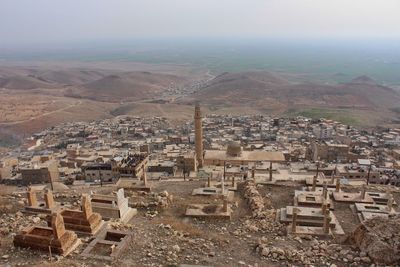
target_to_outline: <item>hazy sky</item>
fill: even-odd
[[[254,38],[295,37],[333,38],[340,37],[381,37],[400,38],[400,0],[0,0],[0,43],[4,45],[37,43],[70,42],[100,39],[110,39],[154,37],[248,37]]]

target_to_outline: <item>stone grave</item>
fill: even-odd
[[[60,213],[53,214],[51,219],[52,223],[51,222],[52,227],[33,226],[25,228],[22,232],[17,234],[14,238],[13,244],[17,247],[30,248],[36,250],[48,251],[49,252],[66,256],[78,247],[81,242],[80,240],[74,232],[66,230],[64,223],[63,218]]]
[[[94,235],[98,233],[100,229],[104,226],[104,222],[100,214],[93,212],[91,203],[89,195],[84,194],[82,197],[81,207],[82,211],[76,210],[63,210],[59,212],[63,218],[66,230],[71,230],[79,234],[88,235]],[[48,216],[48,223],[51,227],[51,221]]]
[[[223,196],[227,198],[229,200],[227,201],[232,201],[234,197],[234,192],[232,191],[227,190],[223,188],[209,187],[206,187],[202,188],[198,188],[193,190],[192,195],[207,196]]]
[[[292,220],[291,224],[287,227],[287,234],[290,235],[309,236],[307,235],[318,236],[328,236],[333,234],[331,228],[332,212],[328,209],[326,209],[323,218],[323,223],[322,227],[316,226],[304,226],[298,225],[298,219],[300,211],[298,207],[294,207],[292,211]]]
[[[340,181],[340,177],[336,176],[333,176],[329,178],[324,177],[326,176],[321,177],[320,175],[317,179],[314,175],[314,177],[310,177],[306,178],[306,183],[307,187],[310,191],[314,191],[313,189],[317,187],[321,187],[326,183],[328,188],[336,188],[337,186],[337,181],[341,182]]]
[[[293,221],[294,210],[297,209],[297,219],[296,224],[297,226],[314,227],[323,227],[326,210],[330,210],[329,205],[325,204],[322,207],[318,208],[302,207],[288,206],[279,210],[281,211],[277,213],[278,219],[282,223],[289,224]],[[331,218],[330,223],[330,227],[332,232],[337,235],[343,235],[344,232],[339,222],[333,212],[330,213]]]
[[[360,193],[340,192],[333,192],[333,199],[338,202],[342,202],[353,203],[357,202],[360,203],[374,203],[374,201],[372,197],[368,194],[366,193],[366,189],[364,185]]]
[[[223,197],[227,199],[228,201],[232,201],[234,197],[234,192],[229,190],[228,189],[224,180],[221,177],[220,188],[214,187],[211,186],[210,176],[209,178],[208,176],[208,181],[206,185],[206,187],[197,188],[192,191],[192,195],[207,196],[212,196]]]
[[[361,222],[370,218],[377,217],[381,217],[388,218],[390,214],[395,214],[396,212],[394,208],[393,207],[393,198],[390,198],[387,204],[387,205],[374,204],[362,203],[356,203],[350,207],[356,213],[359,220]]]
[[[94,240],[93,239],[80,255],[86,258],[92,258],[102,260],[111,261],[115,260],[120,257],[123,252],[127,247],[132,239],[133,233],[131,232],[120,231],[108,229],[104,229]]]
[[[232,210],[231,210],[230,206],[226,197],[223,197],[223,204],[192,204],[188,205],[187,210],[186,208],[185,216],[190,217],[200,218],[207,219],[231,219]]]
[[[48,189],[45,190],[44,195],[44,201],[38,201],[37,198],[37,193],[32,187],[28,187],[27,196],[27,206],[25,206],[23,212],[29,214],[40,214],[38,213],[50,214],[54,212],[57,212],[60,208],[60,207],[59,203],[55,202],[54,199],[52,191]]]
[[[231,176],[231,177],[230,181],[228,181],[224,182],[224,186],[222,182],[216,181],[212,181],[210,177],[208,177],[208,180],[204,185],[205,188],[217,188],[222,189],[222,186],[226,187],[225,188],[226,190],[233,191],[237,191],[237,182],[235,176]]]
[[[366,195],[372,198],[375,204],[382,205],[387,205],[390,199],[393,198],[393,195],[389,192],[384,193],[378,192],[368,192],[367,190]],[[392,205],[397,207],[397,203],[392,199],[393,201]]]
[[[151,190],[151,184],[152,183],[147,180],[147,174],[143,164],[143,171],[142,169],[143,175],[142,180],[129,178],[120,178],[116,185],[118,189],[122,189],[136,191],[141,191],[150,192]]]
[[[294,202],[294,206],[312,207],[316,208],[320,208],[323,204],[326,201],[332,211],[334,208],[333,202],[328,196],[328,190],[325,190],[325,192],[311,191],[303,191],[295,190]],[[324,196],[325,193],[325,198]]]
[[[129,199],[124,196],[124,189],[120,188],[117,192],[111,195],[91,194],[91,203],[93,211],[98,213],[105,219],[118,219],[122,222],[127,223],[133,216],[137,214],[137,210],[132,208],[128,207]]]

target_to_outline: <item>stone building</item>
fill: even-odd
[[[47,183],[58,181],[59,179],[58,160],[51,160],[43,163],[37,164],[31,166],[25,167],[20,168],[21,177],[23,185]]]
[[[313,161],[321,160],[327,162],[340,162],[344,163],[349,161],[349,147],[348,145],[329,142],[321,141],[312,141],[308,149],[307,154],[307,158]]]
[[[284,162],[285,158],[282,152],[278,151],[263,151],[259,150],[251,151],[243,151],[239,143],[233,142],[230,142],[225,150],[206,150],[204,157],[204,165],[224,165],[224,161],[234,165],[245,165],[251,162],[261,162],[265,161],[272,162]]]
[[[146,154],[141,153],[143,154],[129,154],[128,156],[115,158],[111,161],[112,167],[113,172],[118,173],[119,177],[135,178],[139,178],[143,176],[143,169],[146,169],[149,161],[149,156]]]
[[[186,172],[187,173],[191,171],[197,172],[197,168],[198,164],[196,157],[196,153],[194,152],[188,152],[183,155],[178,156],[176,159],[176,165],[178,169]]]
[[[88,163],[81,166],[85,179],[88,182],[96,182],[100,181],[105,182],[110,182],[116,179],[118,175],[114,172],[113,172],[111,163]]]

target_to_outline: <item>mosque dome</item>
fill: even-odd
[[[241,155],[242,149],[240,143],[232,141],[232,142],[229,143],[227,147],[227,151],[226,151],[229,156],[237,157]]]

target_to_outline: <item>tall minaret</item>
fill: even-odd
[[[194,118],[195,122],[195,147],[196,157],[198,162],[198,166],[199,168],[203,167],[203,137],[202,120],[202,116],[199,103],[196,103],[195,108],[195,113]]]

